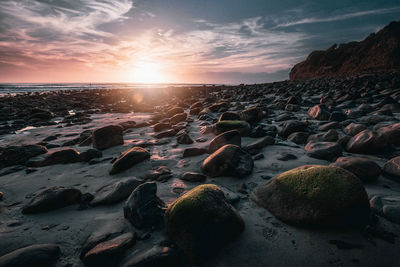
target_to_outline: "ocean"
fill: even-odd
[[[55,91],[66,90],[72,90],[95,89],[127,89],[150,88],[155,88],[178,87],[194,87],[209,86],[213,84],[209,84],[151,84],[129,83],[4,83],[0,85],[0,95],[21,93],[32,92]]]

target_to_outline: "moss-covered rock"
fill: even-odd
[[[227,203],[224,193],[218,186],[210,184],[204,184],[196,187],[174,201],[168,208],[164,217],[167,233],[170,239],[183,249],[189,261],[193,263],[201,261],[213,256],[222,247],[243,231],[244,227],[244,222],[234,207]]]
[[[220,133],[226,132],[232,130],[238,130],[242,136],[247,136],[250,134],[251,130],[250,124],[245,121],[237,120],[238,121],[232,120],[227,120],[223,121],[220,121],[216,123],[215,124],[215,130],[217,134],[222,134]]]
[[[283,221],[288,223],[307,226],[359,226],[367,223],[369,219],[370,211],[367,194],[360,180],[352,173],[344,169],[330,166],[310,165],[306,165],[287,171],[272,179],[266,186],[258,187],[252,195],[252,199],[261,206],[267,209],[278,218]]]

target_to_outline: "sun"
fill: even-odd
[[[160,64],[152,62],[141,62],[134,65],[133,70],[132,70],[130,79],[132,82],[139,83],[165,83],[166,81],[166,76],[163,72],[163,66]]]

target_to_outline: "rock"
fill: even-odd
[[[113,175],[128,169],[135,165],[136,164],[150,158],[150,153],[145,149],[141,147],[132,147],[121,154],[116,160],[113,164],[111,169],[109,173]]]
[[[41,161],[36,162],[32,162],[28,164],[31,167],[37,167],[54,165],[59,164],[67,164],[79,162],[81,161],[81,157],[79,152],[77,150],[70,148],[66,148],[54,152],[48,155]]]
[[[128,248],[134,245],[135,241],[135,237],[134,233],[125,233],[114,238],[103,242],[98,244],[84,255],[83,261],[86,266],[105,266],[103,267],[111,266],[115,266],[121,259],[124,254]]]
[[[369,222],[370,214],[370,209],[367,194],[360,180],[354,175],[345,169],[334,167],[315,165],[306,165],[285,172],[274,178],[265,186],[258,187],[251,197],[257,204],[267,209],[279,219],[285,222],[292,224],[306,226],[360,227]]]
[[[381,152],[385,149],[388,144],[388,140],[386,135],[368,130],[364,130],[351,138],[346,145],[346,150],[351,153],[368,154],[373,154]]]
[[[237,130],[240,132],[241,136],[247,136],[250,134],[251,130],[250,124],[248,122],[244,121],[218,121],[214,126],[216,133],[219,134],[232,130]]]
[[[263,111],[261,108],[257,107],[253,107],[244,110],[239,113],[240,119],[249,123],[254,123],[260,121],[264,116]]]
[[[383,171],[385,175],[396,180],[400,181],[400,156],[398,156],[396,157],[391,159],[384,164]]]
[[[202,174],[198,173],[190,172],[186,172],[182,175],[181,179],[186,181],[193,182],[202,182],[206,180],[206,176]]]
[[[190,157],[202,155],[208,153],[208,150],[204,148],[200,148],[195,147],[191,148],[185,148],[183,153],[183,157]]]
[[[174,201],[167,209],[164,219],[168,237],[182,249],[190,262],[195,263],[203,261],[210,257],[214,256],[220,249],[241,233],[244,229],[244,223],[238,212],[227,202],[224,194],[218,186],[210,184],[198,186],[188,192]]]
[[[296,120],[292,120],[284,122],[281,130],[279,134],[280,135],[285,138],[289,136],[291,134],[295,132],[300,132],[304,131],[307,127],[307,124],[303,122]]]
[[[378,129],[378,132],[384,134],[382,135],[386,135],[389,143],[392,144],[396,145],[400,145],[400,123],[396,123],[391,125],[382,127]]]
[[[60,255],[60,249],[58,245],[54,244],[39,244],[35,245],[32,245],[22,248],[13,251],[7,254],[0,257],[0,266],[3,267],[50,267],[54,266]]]
[[[97,190],[94,199],[90,203],[91,206],[106,205],[113,204],[118,202],[128,197],[132,192],[136,188],[143,182],[135,178],[126,178],[114,183],[104,186]]]
[[[180,144],[193,144],[194,142],[191,138],[187,133],[183,133],[183,134],[178,135],[176,139],[177,139],[177,143]]]
[[[157,181],[164,182],[168,180],[172,177],[172,172],[168,167],[164,166],[161,166],[156,169],[148,173],[141,177],[144,180]]]
[[[166,115],[167,117],[171,117],[177,114],[184,113],[184,109],[180,107],[174,107],[176,108],[172,108],[167,111]]]
[[[228,112],[223,112],[219,118],[218,122],[219,121],[240,121],[241,119],[240,115],[234,112],[232,112],[226,111]]]
[[[155,227],[159,225],[164,215],[164,211],[165,205],[163,201],[157,197],[157,187],[156,183],[152,182],[146,182],[137,187],[131,194],[125,204],[124,209],[124,217],[134,226],[139,229]]]
[[[277,160],[284,161],[293,160],[297,159],[297,156],[294,155],[286,152],[282,152],[284,153],[281,153],[277,159]]]
[[[107,126],[94,130],[94,131],[92,135],[92,139],[93,147],[97,149],[102,150],[115,146],[121,145],[124,143],[123,138],[123,129],[124,128],[119,125],[109,125],[111,126]]]
[[[262,138],[247,145],[244,149],[248,150],[256,150],[261,149],[266,146],[275,144],[275,140],[274,138],[270,136],[267,136]]]
[[[249,136],[249,137],[256,138],[268,136],[275,137],[277,132],[277,128],[274,126],[256,125],[251,129],[251,132]]]
[[[347,115],[341,112],[335,111],[330,114],[329,121],[334,121],[339,122],[343,121],[347,119]]]
[[[33,198],[29,203],[22,208],[22,214],[29,214],[49,211],[65,207],[66,206],[78,203],[82,194],[79,190],[72,187],[55,186],[46,189]]]
[[[158,245],[146,250],[137,253],[120,267],[184,267],[183,256],[181,251],[175,248],[167,247]]]
[[[163,131],[169,129],[171,129],[171,125],[168,123],[159,123],[155,124],[153,128],[154,132],[158,132]]]
[[[349,125],[344,128],[344,132],[348,135],[352,136],[356,135],[361,132],[365,130],[367,128],[364,125],[355,123],[350,123]]]
[[[234,176],[241,177],[249,174],[252,172],[254,164],[251,155],[247,153],[239,147],[235,145],[225,145],[217,150],[203,161],[201,168],[202,172],[209,176],[213,177],[222,176]]]
[[[174,129],[169,129],[171,130],[166,130],[159,133],[154,136],[158,139],[169,137],[172,137],[176,135],[177,131]]]
[[[176,114],[172,117],[169,120],[171,124],[177,124],[177,123],[185,121],[187,118],[187,114],[183,112],[183,113]]]
[[[0,200],[4,199],[3,198],[3,192],[0,191]]]
[[[134,121],[125,121],[118,124],[122,127],[123,127],[123,129],[124,131],[128,129],[135,128],[136,126],[136,122]]]
[[[338,143],[332,142],[309,142],[305,147],[306,152],[309,157],[331,161],[342,155],[342,148]]]
[[[310,141],[317,142],[336,142],[338,139],[338,134],[336,130],[332,129],[330,130],[329,130],[325,133],[316,134],[312,135],[309,136],[307,141],[310,142]]]
[[[383,212],[384,217],[385,217],[389,220],[398,224],[400,224],[400,206],[390,205],[384,205],[382,210]]]
[[[231,130],[231,131],[224,132],[220,134],[211,140],[209,146],[208,153],[213,153],[221,147],[227,144],[232,144],[241,147],[241,136],[239,131],[235,130]]]
[[[317,105],[316,105],[309,109],[308,113],[313,119],[318,120],[328,120],[330,116],[330,114],[326,109],[325,105],[321,104]]]
[[[336,121],[331,121],[333,122],[329,122],[322,125],[318,128],[318,130],[323,131],[327,131],[331,129],[334,129],[339,128],[340,124]]]
[[[371,160],[366,158],[356,157],[339,157],[335,163],[329,165],[332,166],[340,167],[349,171],[355,175],[364,182],[371,182],[376,181],[379,176],[381,172],[381,168],[375,162]]]
[[[291,134],[287,137],[287,140],[291,141],[297,144],[304,144],[308,138],[310,134],[306,132],[295,132]]]
[[[102,152],[96,149],[88,149],[87,151],[80,153],[80,157],[81,161],[88,162],[95,158],[101,158],[102,156]]]
[[[4,166],[23,165],[30,159],[33,157],[43,154],[47,153],[47,148],[43,146],[39,145],[28,145],[24,146],[11,146],[7,147],[2,150],[0,150],[1,154],[0,155],[0,165],[3,164]]]

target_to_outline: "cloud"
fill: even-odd
[[[344,20],[359,17],[371,15],[378,15],[390,13],[399,12],[400,11],[400,7],[393,7],[391,8],[386,8],[363,11],[362,11],[350,13],[334,16],[322,18],[306,18],[296,21],[288,22],[279,24],[274,27],[275,28],[280,28],[294,26],[299,25],[316,23],[325,22],[330,22]]]

